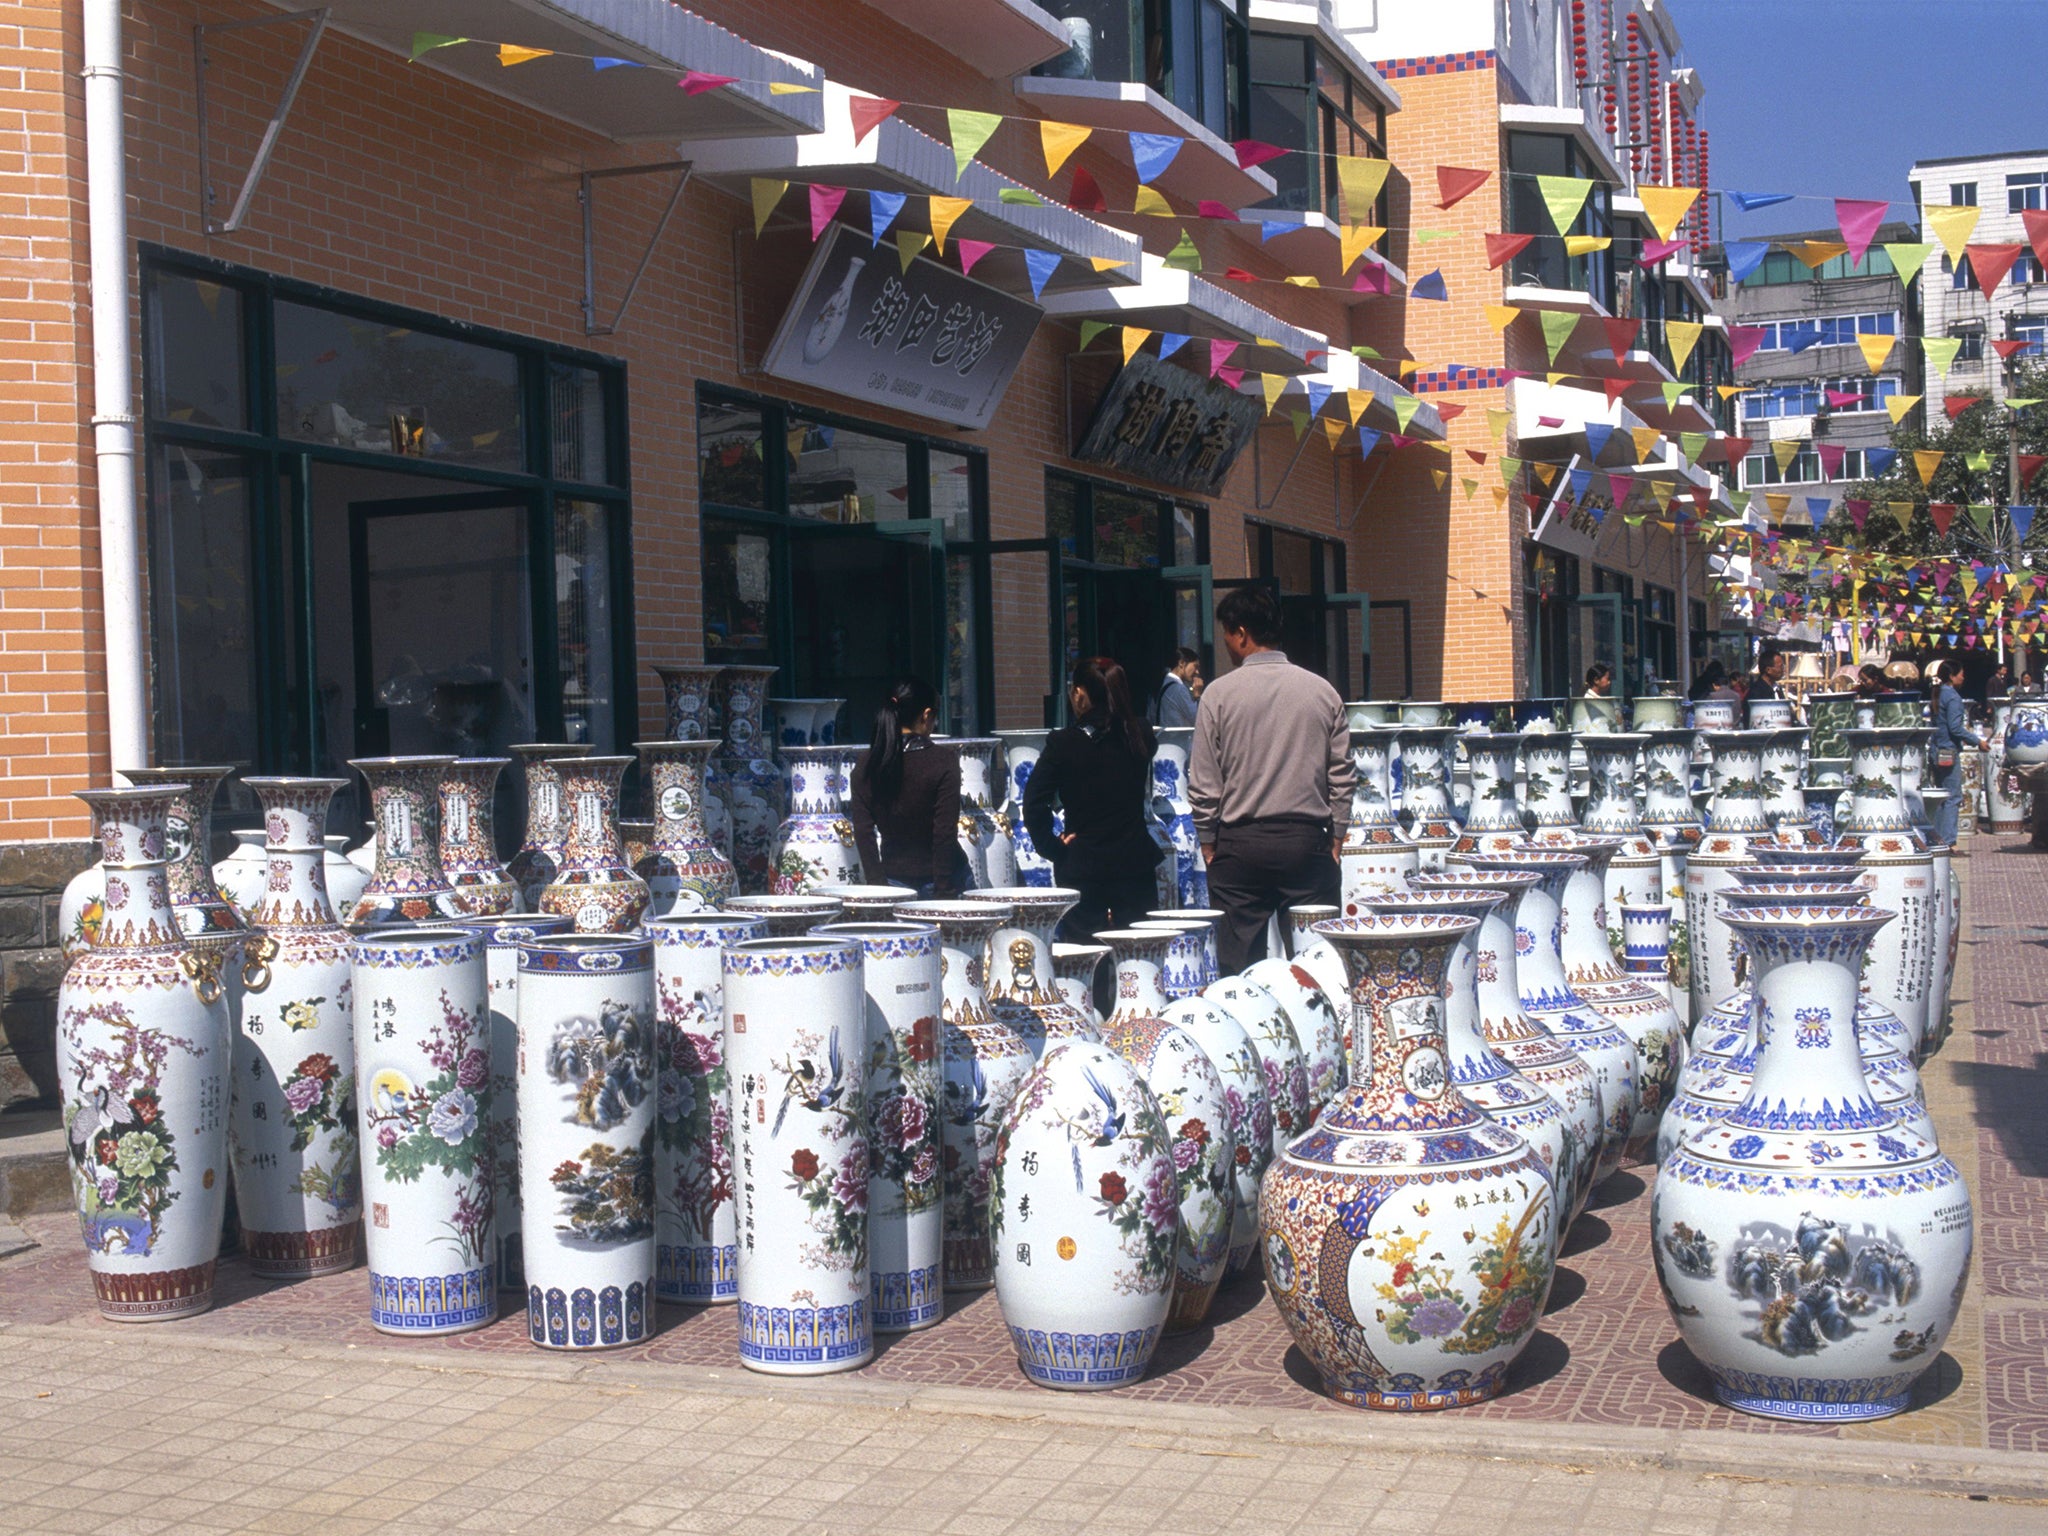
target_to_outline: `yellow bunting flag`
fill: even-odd
[[[1884,401],[1894,426],[1899,424],[1905,416],[1919,404],[1923,397],[1919,395],[1895,395]]]
[[[770,82],[768,88],[771,95],[818,94],[820,88],[792,82]]]
[[[1391,169],[1390,161],[1375,158],[1338,155],[1335,159],[1343,203],[1343,214],[1346,221],[1355,224],[1367,223]]]
[[[1496,443],[1503,442],[1510,415],[1509,409],[1502,407],[1488,407],[1486,412],[1491,435]]]
[[[1858,334],[1857,341],[1870,372],[1876,373],[1882,366],[1895,344],[1895,337],[1891,335],[1875,334]]]
[[[1555,364],[1561,350],[1570,340],[1576,328],[1580,317],[1573,311],[1539,311],[1538,316],[1544,335],[1550,361]]]
[[[1642,462],[1649,459],[1661,438],[1659,430],[1653,427],[1628,428],[1635,450],[1637,461]]]
[[[1346,424],[1340,419],[1333,417],[1324,417],[1321,422],[1328,438],[1331,449],[1334,452],[1347,429]]]
[[[1430,473],[1437,490],[1446,490],[1450,478],[1449,471],[1441,468],[1431,468]]]
[[[1922,339],[1922,348],[1927,361],[1941,374],[1947,374],[1961,346],[1961,337],[1927,337]]]
[[[956,179],[962,176],[974,157],[1001,124],[1002,116],[997,113],[955,109],[947,109],[949,138],[956,162]]]
[[[1349,389],[1344,392],[1350,421],[1355,427],[1376,397],[1370,389]]]
[[[1093,129],[1087,126],[1069,123],[1046,121],[1040,123],[1041,142],[1048,176],[1056,175],[1066,161],[1091,136]]]
[[[1313,288],[1320,288],[1319,279],[1312,275],[1291,275],[1283,279],[1287,284],[1300,287]]]
[[[1966,205],[1928,206],[1923,209],[1924,222],[1934,233],[1953,262],[1961,260],[1966,246],[1981,214],[1978,206]]]
[[[928,198],[931,235],[940,256],[944,256],[946,236],[958,219],[972,207],[972,199],[933,195]]]
[[[1924,484],[1930,483],[1946,455],[1941,450],[1914,450],[1912,455],[1918,475]]]
[[[1501,304],[1486,304],[1484,310],[1488,323],[1497,333],[1502,332],[1521,312],[1517,306]]]
[[[500,44],[497,51],[498,61],[502,67],[511,67],[538,58],[552,55],[553,50],[528,47],[511,44]]]
[[[1503,486],[1495,486],[1490,488],[1498,510],[1505,510],[1509,493],[1507,488]]]
[[[1564,241],[1566,253],[1570,257],[1579,257],[1608,249],[1612,242],[1610,237],[1579,235],[1566,236]]]
[[[1148,329],[1124,325],[1121,329],[1121,343],[1124,362],[1128,364],[1153,333]]]
[[[1637,194],[1652,225],[1661,240],[1670,240],[1676,227],[1685,217],[1701,193],[1698,187],[1672,187],[1638,185]]]
[[[1932,242],[1889,242],[1882,246],[1902,284],[1908,284],[1919,274],[1934,246]]]
[[[1897,521],[1902,531],[1909,531],[1911,524],[1915,503],[1911,501],[1888,501],[1886,505],[1888,510]]]
[[[922,232],[911,230],[898,230],[895,237],[899,256],[900,270],[906,274],[912,263],[927,245],[931,244],[931,236]],[[1083,347],[1087,344],[1084,338]]]
[[[1666,337],[1672,356],[1673,372],[1681,371],[1704,330],[1704,326],[1696,321],[1668,320],[1665,326]]]
[[[761,233],[767,220],[787,190],[789,183],[785,180],[753,178],[751,182],[751,191],[757,238]]]
[[[1540,192],[1558,235],[1569,234],[1594,184],[1587,178],[1547,175],[1540,175],[1536,178]]]
[[[1794,439],[1781,439],[1771,443],[1771,452],[1781,475],[1788,472],[1802,449],[1801,441]]]
[[[1347,225],[1342,227],[1340,239],[1341,270],[1347,272],[1385,233],[1384,227],[1371,225]]]
[[[1790,493],[1781,493],[1765,492],[1764,497],[1772,521],[1783,521],[1791,503]]]
[[[1127,261],[1113,258],[1097,257],[1092,257],[1088,259],[1093,271],[1098,273],[1130,265]]]
[[[1285,389],[1287,381],[1286,375],[1261,373],[1259,377],[1261,390],[1266,403],[1266,411],[1270,415]]]
[[[1531,462],[1528,466],[1531,472],[1546,489],[1552,485],[1558,473],[1558,465],[1541,462]]]
[[[1797,259],[1811,271],[1815,271],[1829,260],[1847,253],[1849,247],[1843,242],[1816,240],[1807,240],[1794,242],[1781,242],[1782,248]]]
[[[1650,493],[1659,513],[1668,511],[1674,490],[1668,483],[1661,481],[1651,481],[1649,487]]]
[[[1148,185],[1140,184],[1135,190],[1133,212],[1142,215],[1174,217],[1174,211],[1168,200],[1156,189]]]
[[[1733,385],[1716,385],[1716,392],[1722,400],[1728,400],[1747,392],[1753,386]]]

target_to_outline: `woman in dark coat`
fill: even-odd
[[[931,685],[916,677],[900,679],[877,712],[872,744],[857,762],[850,779],[849,811],[866,880],[874,883],[895,882],[911,886],[919,897],[956,897],[963,891],[970,870],[958,837],[961,773],[957,751],[931,739],[937,723],[938,696]]]
[[[1133,705],[1125,669],[1111,658],[1083,659],[1071,675],[1069,704],[1077,724],[1051,733],[1028,781],[1024,799],[1024,819],[1034,847],[1049,855],[1058,884],[1079,890],[1081,899],[1063,922],[1061,933],[1083,942],[1102,928],[1128,926],[1159,905],[1155,868],[1164,854],[1146,827],[1145,808],[1152,791],[1151,762],[1157,742],[1153,730]],[[1053,816],[1055,802],[1064,810],[1064,832],[1055,835]]]

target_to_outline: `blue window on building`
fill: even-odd
[[[2044,208],[2044,197],[2048,197],[2048,172],[2009,174],[2005,179],[2009,212],[2016,213],[2028,210],[2040,210]]]

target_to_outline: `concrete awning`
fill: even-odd
[[[1325,368],[1331,354],[1328,338],[1293,326],[1228,289],[1189,272],[1167,267],[1161,257],[1146,253],[1137,283],[1047,294],[1043,304],[1049,316],[1069,320],[1094,319],[1214,340],[1233,340],[1241,344],[1228,363],[1260,373],[1313,373]]]
[[[1598,318],[1611,318],[1610,312],[1590,294],[1576,289],[1554,289],[1532,286],[1509,286],[1505,291],[1502,303],[1524,309],[1567,311]]]
[[[1072,39],[1063,23],[1030,0],[866,0],[889,18],[961,59],[986,78],[1006,79],[1069,50]]]
[[[1048,200],[1038,204],[1005,203],[1002,193],[1032,190],[976,161],[957,177],[953,149],[893,116],[856,142],[850,111],[851,89],[828,81],[822,91],[823,128],[816,133],[681,142],[676,152],[693,163],[697,176],[746,201],[755,177],[912,195],[895,227],[912,230],[928,229],[927,195],[969,198],[974,204],[952,225],[949,237],[986,241],[997,247],[972,268],[975,280],[1028,296],[1030,286],[1022,255],[1024,247],[1052,250],[1075,260],[1063,261],[1046,285],[1045,298],[1072,287],[1096,292],[1135,282],[1143,251],[1139,238]],[[1092,259],[1124,264],[1098,273],[1088,264]],[[865,217],[865,208],[853,208],[849,217]],[[793,188],[789,207],[798,206]]]
[[[1192,202],[1212,200],[1234,210],[1275,196],[1276,184],[1263,170],[1239,168],[1235,148],[1148,86],[1131,82],[1025,76],[1014,82],[1018,97],[1045,118],[1101,129],[1180,136],[1187,141],[1155,184],[1160,192]],[[1101,147],[1119,148],[1113,136],[1093,141]],[[1128,159],[1127,144],[1119,150]]]
[[[1332,351],[1322,372],[1302,376],[1297,382],[1303,386],[1314,385],[1329,387],[1333,400],[1324,407],[1325,416],[1343,408],[1338,399],[1355,390],[1369,391],[1375,399],[1359,419],[1359,424],[1383,433],[1398,431],[1411,438],[1441,442],[1445,435],[1445,425],[1436,407],[1423,397],[1405,427],[1400,424],[1395,402],[1415,398],[1414,393],[1373,369],[1349,350]]]
[[[810,91],[774,95],[770,83],[816,87],[824,83],[816,67],[769,52],[669,0],[324,0],[334,28],[406,59],[419,32],[474,40],[424,53],[413,67],[453,76],[466,84],[619,142],[666,141],[784,132],[811,133],[822,127],[822,99]],[[677,87],[686,70],[734,77],[734,85],[693,95]],[[495,43],[557,51],[511,67],[500,64]],[[644,68],[593,69],[594,56],[627,60]]]
[[[1324,213],[1255,208],[1242,211],[1235,226],[1224,224],[1247,241],[1281,260],[1292,274],[1316,277],[1321,293],[1349,304],[1392,295],[1398,297],[1408,282],[1404,271],[1371,249],[1347,272],[1343,267],[1341,227]],[[1356,277],[1370,266],[1384,271],[1389,293],[1355,288]],[[1265,236],[1266,226],[1275,224],[1289,226]]]

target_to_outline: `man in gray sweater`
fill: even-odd
[[[1204,689],[1188,775],[1194,822],[1207,866],[1211,900],[1224,914],[1218,941],[1220,967],[1228,975],[1263,956],[1270,915],[1295,904],[1340,904],[1339,852],[1346,831],[1355,781],[1346,716],[1339,693],[1321,677],[1291,664],[1278,648],[1280,618],[1277,600],[1262,586],[1232,590],[1218,607],[1216,624],[1237,667]]]

